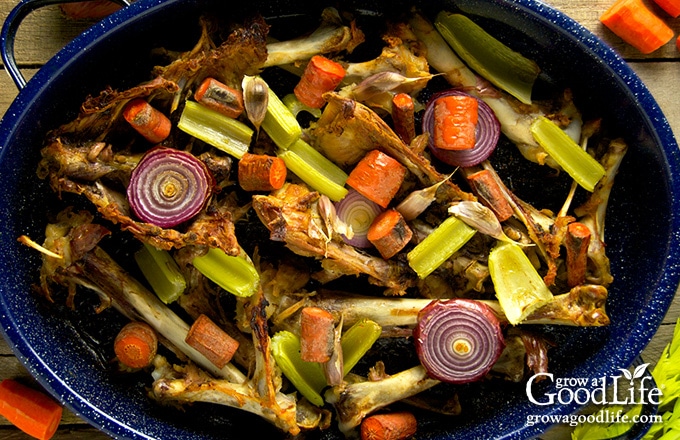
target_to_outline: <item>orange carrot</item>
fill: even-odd
[[[109,0],[92,0],[86,1],[60,4],[61,11],[70,19],[79,20],[83,19],[85,20],[100,19],[105,17],[122,8],[121,5]]]
[[[434,108],[434,121],[433,139],[434,145],[438,148],[446,150],[464,150],[474,148],[476,139],[475,132],[478,119],[478,102],[476,98],[465,95],[453,95],[440,98],[435,101]]]
[[[656,4],[660,6],[664,11],[674,18],[680,17],[680,1],[676,0],[654,0]]]
[[[407,172],[406,168],[393,158],[377,150],[372,150],[359,162],[351,172],[346,182],[350,186],[356,190],[365,197],[385,208],[386,208],[399,189],[405,177]]]
[[[258,155],[249,153],[245,153],[238,163],[238,180],[241,187],[247,191],[269,191],[281,188],[285,182],[287,174],[287,168],[282,158],[265,155]]]
[[[644,54],[648,54],[656,50],[671,40],[675,33],[666,23],[647,8],[641,0],[619,0],[600,16],[600,21],[618,36]]]
[[[392,100],[392,116],[395,132],[405,144],[409,145],[415,136],[414,100],[408,93],[398,93]]]
[[[332,314],[325,310],[317,307],[306,307],[302,309],[300,319],[300,353],[302,361],[311,362],[325,362],[329,361],[333,353],[335,336],[334,319]]]
[[[243,95],[241,91],[232,88],[220,82],[213,78],[206,78],[200,85],[194,94],[195,100],[203,105],[231,118],[237,118],[244,110],[244,106]]]
[[[172,126],[171,122],[163,113],[151,106],[148,102],[141,98],[136,98],[127,103],[123,111],[123,115],[125,119],[134,129],[151,143],[159,143],[168,137]]]
[[[378,414],[370,416],[364,419],[361,424],[361,440],[405,440],[411,438],[415,433],[417,429],[417,422],[415,416],[408,412],[398,412],[396,413]]]
[[[202,354],[211,362],[220,369],[230,362],[239,346],[239,342],[229,335],[216,324],[207,316],[202,314],[193,323],[185,339],[186,343]]]
[[[573,222],[568,225],[565,238],[567,277],[569,287],[572,287],[583,284],[585,280],[587,265],[587,254],[591,236],[590,228],[579,222]]]
[[[146,323],[137,321],[133,321],[125,325],[119,332],[114,341],[114,350],[119,361],[124,365],[131,368],[143,368],[150,365],[157,351],[158,341],[155,331]]]
[[[482,203],[492,210],[496,215],[499,221],[504,221],[513,216],[513,210],[495,179],[488,170],[481,170],[468,175],[467,179],[473,191]]]
[[[320,108],[324,105],[325,101],[322,96],[325,93],[333,90],[340,84],[346,73],[344,68],[338,63],[320,55],[312,56],[300,80],[294,89],[295,96],[304,104],[313,108]]]
[[[51,438],[58,428],[62,415],[63,409],[58,403],[42,392],[24,385],[12,379],[5,379],[0,384],[0,414],[25,433],[37,439],[46,440]]]
[[[412,237],[413,233],[407,224],[403,216],[396,209],[388,209],[375,218],[368,230],[367,238],[376,248],[380,253],[383,258],[388,259],[395,255],[406,246]]]

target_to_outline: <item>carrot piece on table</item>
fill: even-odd
[[[664,11],[674,18],[680,17],[680,1],[676,0],[654,0],[657,5],[661,7]]]
[[[306,307],[302,309],[300,317],[300,353],[302,361],[311,362],[325,362],[329,361],[333,353],[335,340],[335,331],[333,314],[323,309],[316,307]]]
[[[392,116],[395,132],[405,144],[409,145],[415,136],[415,107],[413,99],[408,93],[397,93],[392,100]]]
[[[41,391],[31,388],[11,379],[5,379],[0,384],[0,414],[25,433],[38,439],[45,440],[50,439],[58,428],[62,415],[63,409],[58,403]]]
[[[674,35],[673,30],[661,19],[648,9],[641,0],[619,0],[600,16],[600,21],[608,28],[627,43],[633,46],[644,54],[648,54],[656,50],[671,40]]]
[[[482,203],[492,210],[496,215],[499,221],[504,221],[513,216],[513,209],[503,194],[501,189],[489,170],[482,170],[468,175],[467,179],[473,191]]]
[[[213,78],[208,77],[202,82],[194,94],[194,99],[203,105],[231,118],[237,118],[244,110],[244,102],[242,92],[226,85]]]
[[[121,5],[109,0],[92,0],[86,1],[60,4],[60,8],[66,17],[74,20],[93,19],[101,19],[113,13],[122,8]]]
[[[378,414],[370,416],[364,419],[361,424],[361,440],[404,440],[412,437],[415,433],[417,429],[417,422],[415,416],[408,412],[398,412],[396,413]]]
[[[304,104],[313,108],[320,108],[324,105],[325,101],[322,96],[325,93],[333,90],[340,84],[346,73],[344,68],[338,63],[320,55],[312,56],[300,80],[294,89],[295,96]]]
[[[119,361],[126,366],[132,368],[143,368],[150,365],[157,351],[158,341],[156,333],[148,324],[138,321],[134,321],[125,325],[119,332],[114,341],[114,351]]]
[[[365,197],[385,208],[386,208],[399,189],[405,177],[407,172],[406,168],[393,158],[377,150],[373,150],[368,153],[360,160],[347,178],[346,183]]]
[[[284,160],[280,158],[266,155],[258,155],[249,153],[245,153],[238,163],[238,180],[241,187],[247,191],[269,191],[281,188],[285,182],[287,174],[287,169]]]
[[[412,237],[413,233],[403,216],[396,209],[388,209],[375,218],[368,230],[367,238],[376,248],[380,253],[383,258],[388,259],[395,255],[406,246]]]
[[[202,313],[193,323],[185,339],[185,342],[202,354],[211,362],[216,366],[221,369],[229,363],[240,345],[238,341],[230,336],[208,317]]]
[[[569,287],[572,287],[583,284],[585,280],[587,265],[587,256],[591,235],[590,229],[582,223],[578,222],[573,222],[568,225],[565,238],[567,277]]]
[[[435,101],[434,108],[434,121],[433,140],[435,147],[445,150],[465,150],[474,148],[476,140],[475,132],[478,120],[478,102],[476,98],[464,95],[453,95],[440,98]]]
[[[161,112],[153,107],[145,100],[141,98],[136,98],[127,103],[123,111],[123,115],[125,119],[134,129],[151,143],[159,143],[168,137],[170,133],[172,125],[169,119]]]

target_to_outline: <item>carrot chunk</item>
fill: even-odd
[[[172,125],[169,119],[163,113],[151,106],[148,102],[141,98],[136,98],[127,103],[123,111],[123,117],[135,130],[151,143],[158,143],[163,141],[169,136]]]
[[[335,333],[333,315],[326,310],[316,307],[306,307],[302,309],[300,317],[300,353],[302,361],[311,362],[328,362],[333,354]]]
[[[287,174],[287,169],[285,163],[282,158],[265,155],[258,155],[249,153],[245,153],[238,163],[238,180],[241,187],[247,191],[269,191],[281,188],[285,182]]]
[[[405,177],[407,172],[406,168],[393,158],[377,150],[372,150],[364,156],[350,173],[346,183],[365,197],[383,207],[386,208],[399,189]]]
[[[587,262],[587,256],[591,235],[590,229],[582,223],[578,222],[573,222],[568,225],[565,239],[567,275],[567,279],[569,287],[573,287],[584,283],[586,278]]]
[[[405,144],[409,145],[415,136],[415,105],[412,97],[406,93],[398,93],[392,100],[392,116],[395,132]]]
[[[404,440],[412,437],[415,433],[417,429],[417,422],[415,416],[408,412],[397,412],[399,413],[378,414],[367,417],[362,421],[361,428],[361,440]]]
[[[475,132],[478,120],[478,102],[476,98],[470,96],[460,95],[453,95],[440,98],[435,101],[434,108],[434,121],[433,139],[435,147],[446,150],[465,150],[474,148],[476,140]]]
[[[661,19],[645,6],[641,0],[619,0],[600,16],[600,21],[608,28],[627,43],[638,49],[641,53],[646,54],[653,52],[671,40],[674,35],[673,30]]]
[[[62,415],[63,409],[58,403],[43,393],[11,379],[5,379],[0,384],[0,414],[25,433],[37,439],[46,440],[51,438],[58,428]]]
[[[680,1],[676,0],[654,0],[656,4],[660,6],[664,11],[674,18],[680,17]]]
[[[201,314],[193,323],[185,339],[186,343],[202,354],[211,362],[220,369],[230,362],[239,346],[239,342],[230,336],[209,318],[208,316]]]
[[[467,176],[468,183],[481,202],[493,211],[496,215],[499,221],[504,221],[512,217],[514,211],[503,194],[501,189],[489,170],[482,170],[474,173]]]
[[[383,258],[388,259],[395,255],[405,247],[412,238],[413,233],[403,216],[396,209],[388,209],[376,217],[369,228],[367,238],[376,248],[380,253]]]
[[[202,82],[194,94],[194,99],[203,105],[231,118],[237,118],[244,110],[244,104],[243,95],[241,91],[232,88],[214,79],[209,77]]]
[[[325,103],[325,99],[321,96],[325,93],[333,90],[340,84],[346,73],[344,68],[338,63],[320,55],[312,56],[300,80],[294,89],[295,96],[304,104],[313,108],[321,108]]]
[[[156,353],[158,342],[156,333],[149,325],[143,322],[134,321],[125,325],[119,332],[114,342],[114,350],[119,361],[123,364],[131,368],[143,368],[150,365]]]

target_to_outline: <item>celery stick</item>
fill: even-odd
[[[321,117],[321,109],[311,107],[304,104],[296,97],[294,93],[291,93],[283,97],[282,101],[291,112],[293,115],[297,116],[300,112],[304,111],[310,114],[317,119]]]
[[[326,387],[326,380],[320,363],[314,362],[306,362],[301,359],[300,354],[300,340],[296,335],[288,331],[278,331],[271,339],[271,352],[277,364],[284,374],[301,394],[305,397],[313,404],[317,406],[324,406],[324,401],[320,394],[322,390]]]
[[[267,112],[262,123],[262,128],[279,148],[286,149],[300,138],[302,130],[295,116],[274,92],[268,87],[268,99]]]
[[[588,191],[594,191],[595,186],[600,179],[606,174],[604,167],[577,144],[571,138],[567,133],[554,123],[545,117],[539,117],[531,124],[531,132],[534,138],[553,159],[581,186]]]
[[[183,131],[239,159],[248,151],[254,131],[246,125],[234,119],[223,115],[193,101],[186,101],[178,126]]]
[[[432,272],[449,258],[475,235],[476,230],[455,217],[448,217],[428,236],[407,254],[408,263],[413,270],[417,273],[420,278],[424,278]]]
[[[491,250],[488,260],[490,274],[499,303],[509,322],[514,325],[520,323],[535,310],[551,301],[553,296],[542,278],[538,273],[520,246],[506,242],[500,242]]]
[[[186,288],[186,281],[178,266],[172,257],[168,252],[144,243],[141,249],[135,253],[134,257],[140,269],[147,280],[158,297],[166,304],[172,303],[183,293]]]
[[[523,103],[530,104],[533,85],[540,72],[538,65],[533,61],[514,51],[492,36],[466,16],[442,11],[436,17],[435,26],[442,36],[454,50],[469,66],[473,70],[493,84],[514,96]]]
[[[256,291],[259,281],[259,274],[251,262],[245,256],[230,256],[220,249],[215,248],[211,248],[206,254],[193,259],[192,264],[205,276],[227,291],[237,296],[246,297],[250,296]]]
[[[308,144],[301,139],[299,139],[286,150],[281,150],[276,154],[283,159],[288,169],[291,171],[312,188],[327,196],[334,201],[338,201],[344,198],[348,191],[344,186],[348,176],[344,171]]]
[[[344,332],[341,338],[341,346],[343,351],[344,371],[345,376],[353,368],[372,346],[382,333],[382,327],[373,321],[368,319],[362,319]]]

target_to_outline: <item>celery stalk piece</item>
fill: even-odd
[[[244,297],[251,296],[257,289],[260,277],[252,262],[244,256],[230,256],[220,249],[212,248],[204,255],[193,258],[192,264],[205,276],[227,291],[237,296]]]
[[[282,101],[291,112],[291,113],[297,117],[298,113],[304,111],[316,118],[320,118],[322,114],[321,109],[311,107],[304,104],[296,97],[294,93],[291,93],[283,97]]]
[[[177,264],[169,252],[144,243],[142,248],[135,253],[134,257],[140,269],[155,293],[165,304],[169,304],[175,301],[186,289],[186,281]]]
[[[239,159],[248,151],[254,131],[251,128],[237,120],[228,117],[193,101],[186,101],[185,106],[178,124],[178,128],[190,135],[199,139]]]
[[[382,327],[374,321],[367,319],[362,319],[356,323],[343,333],[341,340],[341,345],[343,353],[344,369],[345,376],[353,368],[372,346],[382,333]]]
[[[550,120],[543,116],[536,119],[531,126],[531,132],[534,138],[553,159],[581,186],[588,191],[593,192],[596,184],[606,173],[604,167],[594,158],[585,151],[562,129]]]
[[[435,26],[441,35],[460,57],[467,63],[470,68],[493,84],[515,97],[523,103],[531,104],[531,96],[534,83],[541,70],[536,63],[510,48],[492,36],[466,16],[442,11],[436,17]]]
[[[534,311],[552,300],[553,295],[520,246],[506,242],[498,242],[491,251],[488,260],[490,274],[499,303],[509,322],[514,325],[521,322]]]
[[[267,111],[264,119],[262,123],[262,128],[279,148],[286,149],[292,144],[299,139],[302,133],[301,127],[295,116],[275,93],[268,86],[268,98]]]
[[[407,255],[408,262],[411,268],[417,273],[420,278],[424,278],[436,269],[445,261],[449,258],[475,235],[476,230],[455,217],[451,216],[445,220],[429,235],[421,242],[412,249]]]
[[[271,341],[271,346],[272,354],[277,364],[284,374],[301,394],[305,397],[313,404],[320,407],[324,405],[324,401],[320,393],[327,385],[325,377],[320,364],[316,362],[306,362],[301,359],[300,354],[300,340],[296,335],[288,331],[279,331],[272,336]]]
[[[345,172],[304,141],[299,139],[287,149],[281,150],[277,154],[284,162],[289,170],[314,189],[327,196],[334,201],[338,201],[345,197],[348,191],[344,186],[348,176]]]

